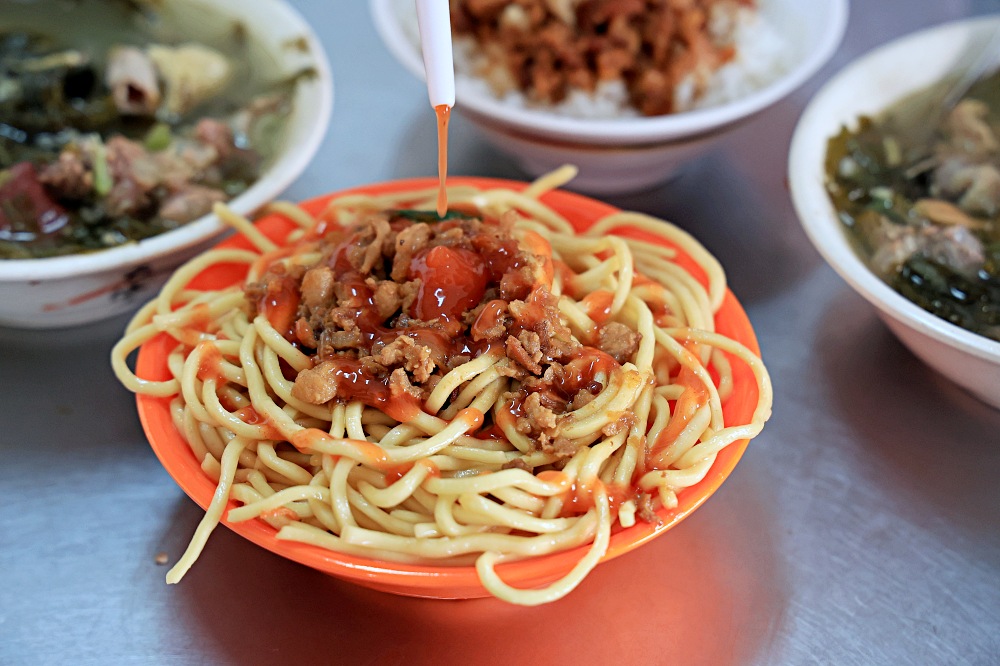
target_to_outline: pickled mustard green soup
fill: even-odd
[[[169,3],[132,0],[33,0],[0,4],[0,259],[38,258],[98,250],[137,241],[181,226],[210,212],[213,203],[231,200],[254,183],[275,154],[289,110],[289,79],[255,42],[241,23],[179,0]]]
[[[895,105],[877,117],[861,117],[854,129],[845,128],[828,143],[826,159],[827,190],[854,248],[871,269],[898,292],[931,313],[975,333],[1000,341],[1000,70],[977,83],[949,113],[938,112],[939,89],[925,91]]]

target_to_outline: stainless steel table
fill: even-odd
[[[156,554],[181,552],[202,513],[166,475],[144,440],[131,396],[115,382],[106,357],[126,321],[121,318],[74,330],[35,332],[0,329],[0,664],[529,663],[531,656],[553,663],[816,664],[1000,664],[1000,412],[989,409],[934,375],[894,339],[868,306],[823,263],[798,226],[785,185],[786,152],[796,117],[818,85],[851,58],[894,36],[936,22],[1000,9],[999,0],[862,0],[854,3],[848,34],[835,59],[809,84],[738,131],[669,186],[611,202],[672,219],[696,234],[722,261],[756,328],[776,389],[774,417],[721,490],[688,521],[650,545],[599,568],[570,597],[544,608],[520,609],[492,600],[438,602],[389,596],[349,585],[274,556],[220,527],[184,583],[167,587]],[[297,199],[356,184],[435,173],[434,125],[423,87],[391,59],[376,36],[364,2],[298,1],[330,49],[337,97],[331,129],[316,161],[286,194]],[[458,116],[453,125],[451,173],[520,177],[513,163],[490,148]]]

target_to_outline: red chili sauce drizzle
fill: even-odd
[[[420,403],[416,397],[408,394],[398,394],[394,395],[386,378],[377,377],[374,373],[366,369],[359,360],[348,358],[339,358],[334,360],[335,366],[335,377],[337,397],[346,402],[356,399],[371,407],[378,409],[400,422],[407,422],[415,416],[420,409]]]
[[[261,437],[265,439],[276,440],[283,439],[280,431],[266,418],[249,405],[241,408],[233,404],[226,393],[222,393],[218,396],[221,406],[248,425],[262,426]],[[221,367],[224,358],[218,348],[214,344],[204,343],[200,345],[201,351],[200,360],[196,375],[199,380],[204,382],[211,380],[220,386],[227,382]]]
[[[249,425],[259,425],[264,426],[261,436],[266,439],[277,440],[281,439],[280,431],[269,422],[267,418],[258,413],[252,406],[240,407],[232,402],[228,394],[224,392],[217,396],[223,408],[231,412],[238,418]],[[201,356],[196,376],[202,382],[211,380],[220,386],[227,382],[221,367],[224,358],[218,348],[214,344],[204,343],[201,346]]]
[[[310,238],[324,255],[319,265],[312,267],[270,266],[258,283],[247,287],[248,301],[286,340],[313,358],[313,370],[323,365],[323,379],[335,385],[334,399],[342,401],[358,400],[404,423],[414,417],[421,406],[420,390],[403,391],[389,377],[402,363],[380,367],[379,352],[403,336],[429,352],[436,371],[442,375],[451,367],[490,351],[498,340],[485,338],[485,331],[504,321],[508,299],[528,297],[537,280],[531,272],[538,264],[546,265],[531,252],[523,251],[508,227],[496,220],[465,219],[462,211],[452,211],[457,217],[433,222],[411,211],[387,212],[382,223],[371,219],[351,229],[331,229],[325,239]],[[303,293],[303,276],[312,269],[332,271],[333,286],[329,289],[328,302],[320,306]],[[377,292],[387,281],[409,290],[393,314],[386,316]],[[430,238],[411,247],[402,241],[404,233],[416,232],[417,223],[427,228]],[[392,280],[389,274],[400,277],[396,254],[409,248],[402,280]],[[408,358],[405,367],[414,386],[426,380],[419,380]],[[325,344],[335,336],[351,334],[350,343]],[[470,321],[469,313],[482,305],[481,313]],[[387,223],[393,238],[383,239]],[[495,298],[503,291],[505,299]]]
[[[287,339],[294,339],[295,335],[294,326],[300,299],[297,281],[288,276],[268,283],[266,292],[257,300],[257,311],[266,317],[272,327]]]
[[[598,325],[605,323],[610,318],[611,312],[611,308],[614,297],[612,292],[605,290],[597,290],[589,294],[582,299],[581,303],[585,306],[587,315]]]
[[[560,513],[560,517],[568,517],[585,513],[594,507],[596,495],[593,484],[588,484],[578,481],[573,482],[569,490],[561,496],[564,502]],[[617,484],[607,484],[604,488],[609,500],[611,515],[616,514],[624,503],[630,500],[638,501],[642,492],[636,487]],[[593,483],[602,483],[598,479]]]
[[[280,432],[276,427],[272,425],[269,419],[258,412],[251,406],[247,406],[238,410],[234,413],[240,420],[249,425],[253,425],[262,426],[261,438],[272,440],[281,440],[282,436]]]
[[[347,439],[335,439],[326,432],[315,428],[306,428],[292,434],[288,441],[301,453],[310,453],[325,450],[327,444],[349,449],[352,457],[376,469],[385,470],[394,466],[389,463],[387,453],[379,446],[365,440]]]
[[[215,380],[218,385],[226,382],[221,369],[222,355],[218,348],[213,344],[201,344],[200,360],[196,376],[201,381]]]
[[[434,107],[437,124],[438,156],[439,186],[436,204],[436,211],[439,217],[444,217],[448,209],[448,203],[446,186],[448,157],[448,128],[450,116],[450,106],[442,104]]]

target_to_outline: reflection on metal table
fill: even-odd
[[[734,132],[719,148],[690,165],[677,180],[649,192],[612,198],[611,203],[673,220],[696,235],[721,260],[755,327],[776,391],[774,416],[719,492],[691,518],[652,544],[597,568],[569,597],[547,606],[526,610],[491,599],[445,602],[391,596],[350,585],[277,557],[223,529],[216,531],[199,561],[180,585],[167,587],[157,553],[181,553],[202,514],[160,467],[139,426],[133,397],[114,380],[107,355],[127,321],[121,318],[71,330],[31,331],[0,329],[0,381],[3,433],[0,443],[0,534],[0,664],[488,663],[492,662],[764,664],[996,663],[1000,643],[1000,415],[938,377],[902,347],[865,303],[822,262],[797,223],[785,184],[786,148],[799,113],[822,82],[850,60],[889,38],[938,22],[997,9],[995,0],[888,0],[854,4],[846,39],[832,61],[800,90]],[[292,201],[363,183],[436,174],[435,127],[425,88],[394,61],[377,38],[364,3],[295,2],[321,35],[333,61],[336,100],[331,127],[315,161],[284,195]],[[520,178],[516,166],[492,149],[457,114],[452,123],[450,173]]]

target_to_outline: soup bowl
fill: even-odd
[[[84,324],[133,310],[155,292],[178,265],[211,245],[228,229],[211,213],[173,229],[145,239],[102,250],[48,258],[0,259],[0,325],[30,328],[51,328]],[[204,20],[204,16],[216,16],[230,27],[237,22],[244,26],[254,60],[287,77],[306,71],[308,75],[296,77],[291,106],[275,153],[254,183],[227,203],[236,212],[249,214],[284,190],[307,166],[324,137],[333,104],[333,81],[327,57],[311,27],[289,4],[280,1],[247,3],[236,0],[173,0],[167,3],[152,3],[153,9],[167,13],[185,26]],[[4,23],[4,8],[0,7],[0,24]]]
[[[911,34],[878,48],[854,61],[831,79],[808,104],[797,125],[790,148],[788,175],[793,201],[802,226],[818,251],[843,280],[876,308],[877,313],[904,345],[931,367],[988,404],[1000,409],[1000,343],[962,328],[932,314],[902,296],[871,271],[854,250],[826,189],[825,162],[828,142],[846,127],[854,127],[861,116],[876,116],[899,101],[948,79],[968,62],[969,53],[978,49],[990,35],[1000,30],[1000,16],[990,16],[946,24]]]

